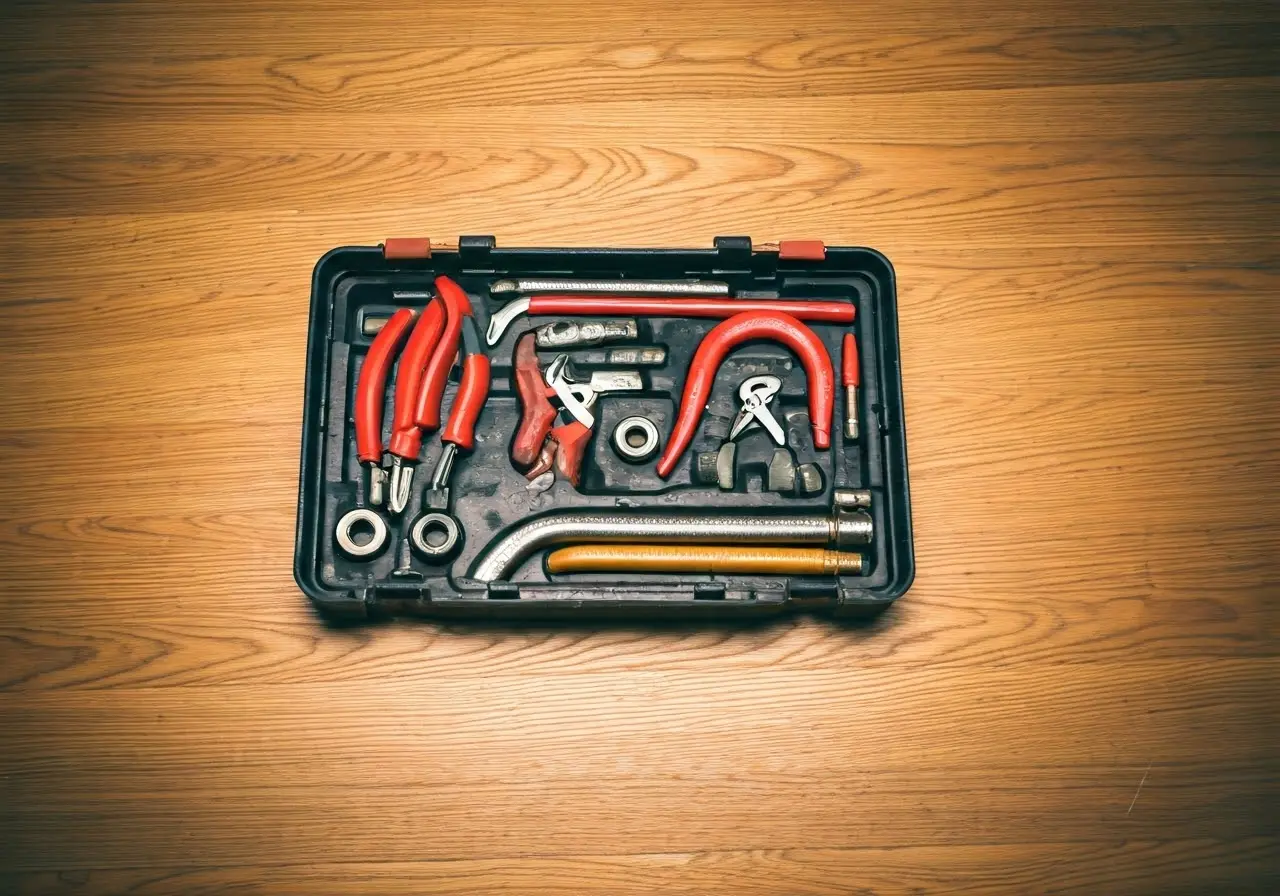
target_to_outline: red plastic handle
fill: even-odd
[[[441,335],[445,315],[443,303],[438,299],[431,299],[414,327],[399,361],[395,386],[393,427],[389,444],[390,453],[409,460],[416,460],[421,450],[422,432],[415,421],[425,366]]]
[[[556,410],[547,398],[547,389],[537,359],[534,332],[526,332],[517,342],[512,361],[513,375],[522,410],[521,418],[511,449],[512,460],[521,467],[528,467],[535,462],[556,417]]]
[[[490,359],[482,354],[471,354],[465,358],[459,387],[455,395],[449,418],[442,436],[442,441],[452,443],[465,450],[471,450],[474,446],[475,424],[487,398],[490,386]]]
[[[835,400],[834,370],[825,346],[812,330],[793,317],[782,313],[765,314],[748,312],[731,317],[714,327],[701,342],[690,365],[679,413],[664,453],[656,466],[656,472],[664,479],[670,476],[677,462],[692,440],[702,413],[710,397],[717,370],[728,352],[740,344],[757,339],[767,339],[783,343],[798,356],[806,371],[809,388],[809,404],[815,449],[827,449],[830,444],[830,429]]]
[[[414,311],[403,307],[394,313],[381,329],[368,350],[358,379],[355,400],[355,421],[357,456],[361,462],[378,463],[382,457],[381,429],[386,383],[393,359],[414,318]]]
[[[442,336],[426,367],[422,380],[416,416],[417,425],[430,432],[440,426],[441,404],[448,376],[457,354],[463,318],[473,314],[469,300],[464,290],[448,277],[440,276],[435,281],[437,292],[444,304],[446,320]]]
[[[576,488],[580,483],[585,451],[592,431],[578,421],[574,421],[551,430],[550,437],[556,444],[555,463],[558,474],[569,482]]]
[[[842,345],[842,384],[847,387],[856,387],[860,385],[860,378],[859,359],[855,336],[851,333],[846,333],[843,338]]]
[[[634,296],[607,296],[542,295],[529,298],[529,315],[600,315],[623,314],[695,318],[727,318],[743,312],[783,313],[799,320],[849,324],[855,319],[856,306],[850,302],[821,300],[670,298]]]

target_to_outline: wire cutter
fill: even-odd
[[[439,276],[435,282],[437,297],[429,303],[413,333],[401,359],[396,383],[395,418],[389,450],[392,455],[388,503],[389,510],[395,514],[403,513],[409,503],[415,466],[421,451],[423,434],[439,428],[443,393],[456,357],[464,322],[472,320],[473,311],[465,291],[449,277]],[[481,403],[487,395],[488,379],[486,366],[485,388]]]
[[[777,445],[785,447],[786,439],[784,431],[770,410],[769,405],[781,389],[782,383],[780,377],[769,375],[748,377],[739,387],[739,396],[742,400],[742,408],[733,423],[728,434],[728,440],[733,441],[740,435],[758,425],[763,427]]]

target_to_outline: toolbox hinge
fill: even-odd
[[[463,267],[470,268],[483,268],[487,269],[491,267],[490,253],[496,245],[496,239],[490,235],[464,235],[459,237],[457,248],[459,259]]]
[[[387,238],[382,245],[383,255],[386,260],[412,260],[429,259],[431,255],[431,241],[427,238]]]
[[[752,262],[752,242],[750,236],[716,236],[713,244],[718,255],[717,268],[723,270],[750,270]]]
[[[821,240],[783,240],[778,243],[778,260],[825,261],[826,253],[825,243]]]
[[[792,579],[787,584],[787,602],[797,606],[811,608],[834,605],[838,602],[840,594],[838,579],[825,577],[812,579]]]

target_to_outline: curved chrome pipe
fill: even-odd
[[[779,515],[726,513],[692,514],[685,511],[565,511],[532,519],[495,541],[477,561],[470,577],[482,582],[502,581],[531,553],[547,546],[572,542],[700,543],[827,544],[840,548],[870,543],[873,529],[872,519],[867,513],[842,511]]]

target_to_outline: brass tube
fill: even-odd
[[[861,554],[812,548],[760,547],[673,544],[667,545],[587,544],[558,549],[547,555],[547,568],[552,573],[597,572],[629,572],[818,575],[861,574],[863,562]]]

